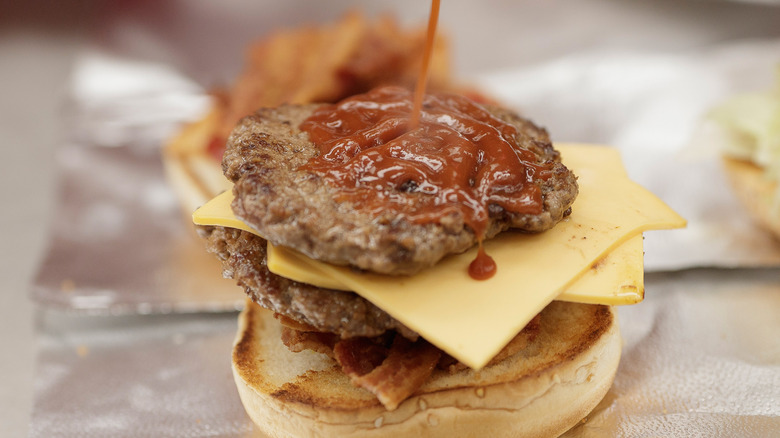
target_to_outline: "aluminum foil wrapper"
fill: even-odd
[[[80,58],[74,70],[73,98],[68,110],[73,132],[59,152],[60,201],[52,223],[50,249],[32,286],[32,297],[39,305],[39,353],[31,436],[129,437],[150,436],[224,437],[259,436],[243,412],[230,374],[230,350],[244,293],[221,277],[219,264],[204,251],[164,179],[158,146],[181,122],[197,118],[207,105],[205,93],[183,74],[158,63],[138,62],[92,51]],[[621,149],[631,176],[664,199],[691,221],[687,230],[648,233],[646,240],[646,299],[642,304],[618,309],[625,345],[615,383],[601,404],[566,437],[706,436],[780,437],[780,246],[745,218],[722,178],[715,153],[696,142],[698,122],[706,109],[731,93],[769,86],[780,46],[779,40],[731,46],[705,53],[670,55],[647,53],[590,52],[520,69],[482,75],[477,81],[484,89],[548,127],[555,140],[613,144]]]
[[[30,437],[238,437],[252,436],[253,426],[246,417],[236,391],[230,367],[230,351],[236,328],[236,315],[232,313],[204,315],[88,316],[69,315],[58,312],[46,312],[40,315],[39,363],[35,385],[35,402],[30,431]]]
[[[670,437],[771,437],[780,433],[780,345],[777,334],[780,329],[780,272],[774,269],[737,271],[707,269],[649,275],[646,280],[647,298],[640,306],[628,306],[619,308],[619,318],[625,343],[619,368],[613,386],[597,408],[565,437],[597,437],[604,436],[637,437],[661,436]]]
[[[85,145],[65,146],[60,152],[60,200],[53,224],[51,245],[32,290],[32,297],[43,306],[83,312],[116,314],[233,311],[242,307],[245,293],[232,282],[221,278],[221,265],[215,257],[207,253],[164,178],[159,149],[135,145],[108,147]]]

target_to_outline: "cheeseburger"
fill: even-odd
[[[400,50],[384,58],[375,38],[356,38],[353,16],[345,24],[316,36],[315,41],[331,41],[340,62],[301,64],[334,68],[302,74],[294,68],[284,70],[301,78],[329,78],[323,86],[295,86],[285,95],[271,79],[286,76],[267,73],[256,87],[237,87],[232,99],[182,134],[165,153],[170,177],[190,195],[196,186],[218,192],[221,184],[201,184],[203,150],[220,156],[227,189],[192,214],[209,250],[222,262],[223,276],[234,279],[250,297],[241,315],[232,358],[235,381],[245,409],[260,430],[270,436],[371,436],[481,437],[558,436],[579,422],[600,402],[612,383],[620,359],[621,342],[613,305],[642,301],[642,231],[678,227],[686,223],[660,201],[628,180],[613,149],[595,146],[554,147],[547,132],[514,112],[466,97],[442,80],[433,92],[414,100],[405,74],[387,73],[401,65],[417,65]],[[261,51],[264,66],[279,66],[266,57],[292,45],[308,52],[298,37],[313,34],[309,31],[289,34]],[[228,137],[224,130],[247,105],[246,91],[264,98],[252,100],[261,109],[241,119]],[[194,161],[187,145],[196,143],[200,159]],[[382,32],[388,41],[397,41],[395,32]]]
[[[583,270],[598,272],[611,263],[602,255],[620,244],[603,244],[603,236],[624,228],[638,235],[641,272],[641,230],[680,226],[682,221],[657,200],[637,208],[650,210],[634,223],[629,217],[637,203],[613,214],[602,203],[623,204],[621,199],[601,200],[591,189],[578,211],[579,178],[561,160],[546,131],[508,110],[482,105],[456,94],[426,94],[418,123],[410,119],[413,93],[402,87],[382,87],[330,104],[286,105],[261,110],[242,119],[229,138],[222,166],[234,188],[194,213],[210,250],[222,261],[224,275],[237,281],[251,298],[240,318],[232,365],[242,402],[258,427],[271,436],[386,436],[412,434],[427,436],[558,436],[590,413],[611,385],[619,360],[621,343],[613,307],[570,293],[579,303],[554,301]],[[572,148],[584,160],[602,161],[602,147]],[[311,269],[316,275],[281,267],[286,259],[304,260],[297,270]],[[602,185],[620,196],[625,187],[605,181]],[[609,226],[581,218],[602,214]],[[603,177],[587,167],[584,182]],[[592,253],[579,269],[570,261]],[[537,269],[534,258],[544,259],[545,268]],[[619,294],[630,286],[618,279]],[[641,300],[641,281],[632,283]],[[525,251],[533,254],[519,259],[514,256]]]

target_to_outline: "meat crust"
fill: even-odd
[[[478,238],[457,213],[446,216],[438,223],[418,224],[391,212],[373,215],[348,202],[335,201],[338,189],[326,183],[319,175],[298,169],[319,152],[299,126],[318,105],[288,105],[272,109],[263,109],[243,119],[230,136],[223,160],[223,172],[234,184],[235,199],[233,206],[235,214],[274,244],[289,247],[318,260],[391,275],[409,275],[433,265],[447,254],[464,252],[476,244]],[[549,229],[569,213],[578,190],[575,176],[560,162],[559,154],[553,147],[546,131],[513,113],[502,109],[490,108],[493,115],[517,127],[517,144],[535,153],[538,162],[551,164],[551,177],[536,180],[542,191],[543,209],[542,214],[513,214],[496,205],[489,205],[489,219],[484,237],[488,239],[509,228],[537,232]]]
[[[266,264],[267,241],[253,234],[232,228],[210,227],[201,229],[201,233],[207,240],[207,251],[214,253],[222,262],[224,277],[235,279],[253,301],[264,307],[298,322],[309,326],[315,331],[333,333],[342,338],[363,337],[375,337],[393,329],[410,340],[416,340],[418,335],[377,307],[355,293],[326,289],[298,282],[276,275],[269,271]]]

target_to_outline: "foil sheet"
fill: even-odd
[[[230,351],[236,328],[236,313],[203,315],[93,316],[67,314],[49,311],[39,314],[38,369],[35,385],[35,402],[30,430],[30,437],[251,437],[253,428],[245,415],[234,385],[230,367]]]
[[[613,386],[597,408],[565,437],[595,437],[608,436],[631,437],[771,437],[780,434],[780,283],[780,273],[776,270],[713,270],[709,269],[650,275],[647,279],[647,298],[641,306],[628,306],[618,309],[624,343],[623,354]]]
[[[221,267],[216,258],[206,252],[164,178],[159,149],[133,145],[112,147],[71,145],[63,148],[59,153],[60,175],[60,202],[54,219],[50,248],[32,288],[32,298],[43,306],[73,311],[117,314],[230,311],[243,307],[244,292],[230,281],[221,278]]]

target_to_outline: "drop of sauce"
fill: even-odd
[[[476,280],[486,280],[494,276],[497,270],[497,266],[495,262],[484,250],[483,246],[480,241],[477,257],[470,263],[468,270],[469,275]]]

